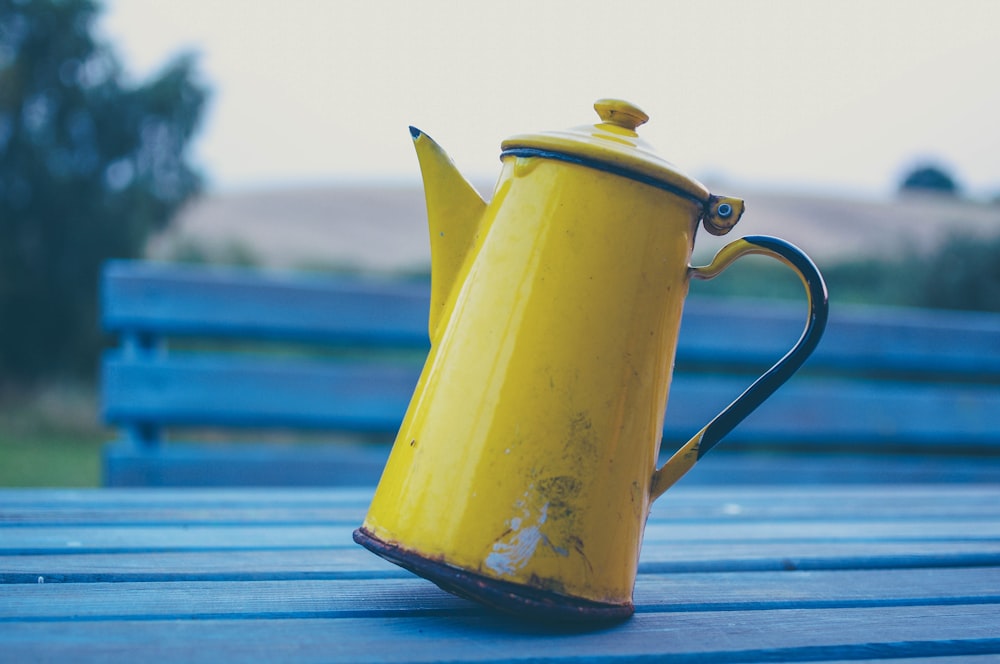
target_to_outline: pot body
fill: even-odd
[[[363,544],[454,591],[501,605],[483,594],[520,595],[533,607],[558,604],[571,613],[589,607],[604,615],[631,614],[631,599],[659,445],[696,227],[704,209],[697,202],[643,182],[567,161],[506,155],[497,188],[446,307],[421,376],[359,537]]]

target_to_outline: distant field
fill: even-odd
[[[263,191],[211,196],[191,204],[182,214],[169,234],[158,239],[152,248],[153,255],[164,256],[185,243],[214,248],[219,253],[254,259],[262,264],[287,267],[310,265],[339,269],[386,272],[427,270],[429,255],[423,194],[419,186],[382,186],[371,184]],[[717,238],[701,232],[696,243],[698,256],[709,255],[731,238],[751,234],[776,235],[797,244],[819,262],[841,258],[895,253],[904,248],[931,245],[951,232],[1000,233],[1000,206],[960,202],[941,197],[914,196],[889,200],[852,200],[827,197],[726,190],[722,193],[740,195],[747,200],[747,212],[730,237]],[[480,191],[489,194],[489,186],[480,186]]]

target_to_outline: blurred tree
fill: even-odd
[[[901,193],[916,191],[956,195],[960,192],[958,186],[953,177],[942,168],[932,165],[921,165],[911,170],[904,178],[900,185]]]
[[[93,0],[0,0],[0,382],[89,370],[93,366],[99,347],[96,288],[100,266],[107,258],[139,256],[150,234],[165,227],[182,204],[200,190],[201,178],[188,162],[186,149],[201,116],[208,91],[197,82],[193,55],[178,57],[149,81],[130,86],[111,47],[95,38],[92,27],[102,7]]]
[[[956,233],[945,239],[938,249],[924,258],[922,286],[917,304],[921,306],[971,310],[1000,311],[1000,236],[984,237],[972,234]]]

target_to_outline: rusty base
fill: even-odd
[[[449,565],[442,562],[425,558],[414,552],[381,540],[363,528],[357,528],[352,535],[356,542],[378,555],[431,581],[446,591],[520,617],[562,622],[608,622],[624,620],[634,613],[633,603],[616,604],[602,603],[495,579]]]

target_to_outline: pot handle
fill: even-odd
[[[778,238],[767,236],[746,236],[727,245],[720,250],[709,265],[689,268],[689,277],[706,280],[716,277],[738,259],[751,254],[765,255],[781,261],[797,272],[806,289],[809,311],[805,329],[793,348],[681,448],[659,469],[654,471],[650,491],[650,501],[655,500],[685,474],[693,465],[794,374],[816,347],[824,331],[828,315],[828,299],[826,286],[822,276],[810,258],[794,245]]]

